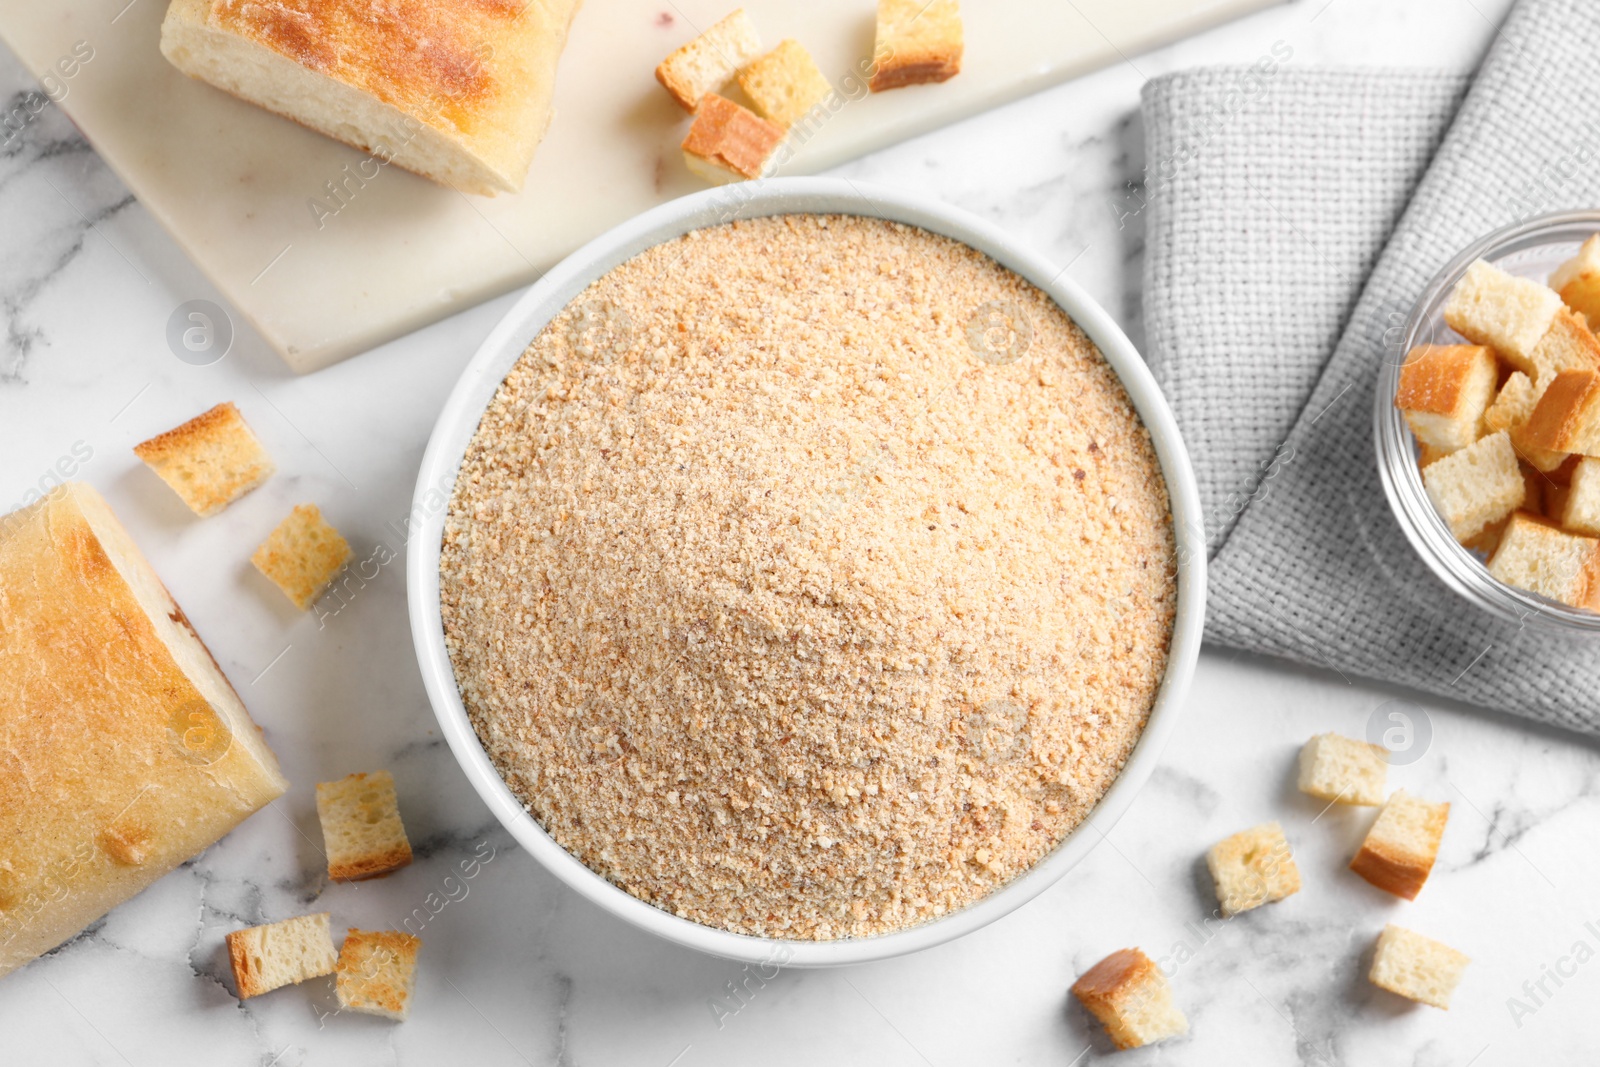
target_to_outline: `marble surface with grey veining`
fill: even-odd
[[[438,734],[414,664],[405,610],[401,525],[428,430],[453,379],[512,298],[502,298],[314,376],[292,377],[241,320],[226,358],[203,367],[176,359],[165,338],[175,308],[217,296],[15,61],[0,53],[0,506],[8,508],[64,474],[93,482],[112,501],[265,729],[294,787],[269,809],[56,951],[0,981],[0,1063],[57,1065],[698,1064],[1244,1063],[1474,1065],[1582,1062],[1594,1043],[1600,948],[1600,755],[1591,743],[1480,711],[1412,698],[1376,683],[1207,651],[1166,759],[1128,814],[1084,862],[1029,906],[964,939],[909,958],[840,971],[782,972],[769,980],[638,933],[566,890],[516,847],[470,788]],[[1272,10],[850,164],[842,173],[930,192],[1028,238],[1138,336],[1140,84],[1192,63],[1249,62],[1283,40],[1298,63],[1374,63],[1470,70],[1491,38],[1505,0],[1307,0]],[[1453,804],[1439,865],[1417,902],[1382,895],[1344,869],[1373,815],[1367,809],[1327,809],[1293,789],[1294,752],[1309,733],[1403,723],[1413,732],[1391,783]],[[227,930],[310,910],[331,910],[337,928],[420,924],[424,945],[413,1019],[403,1024],[339,1013],[329,984],[315,981],[240,1004],[222,950]],[[278,460],[278,476],[218,516],[200,523],[130,454],[130,445],[224,398],[236,401]],[[352,886],[327,883],[312,793],[314,782],[377,766],[393,769],[418,861],[390,878]],[[385,559],[339,608],[302,616],[248,566],[248,551],[293,503],[317,500],[363,558]],[[1161,962],[1192,1025],[1188,1036],[1158,1048],[1118,1054],[1065,992],[1074,977],[1110,950],[1137,943]],[[1280,819],[1294,847],[1305,889],[1285,902],[1222,922],[1200,857],[1214,840],[1268,819]],[[1365,982],[1373,938],[1391,920],[1453,944],[1474,957],[1449,1013],[1411,1005]]]

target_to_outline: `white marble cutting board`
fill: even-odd
[[[316,369],[525,283],[583,242],[642,209],[701,187],[684,169],[677,147],[688,120],[652,79],[658,59],[728,11],[739,0],[588,0],[576,19],[560,71],[554,119],[521,194],[490,199],[469,196],[390,167],[362,185],[348,183],[349,203],[319,222],[311,200],[338,207],[325,190],[366,156],[177,73],[157,50],[164,0],[0,0],[0,35],[38,77],[56,71],[45,86],[147,209],[162,222],[220,290],[297,371]],[[968,0],[966,69],[952,82],[850,99],[790,162],[786,172],[809,174],[1276,0]],[[874,0],[742,0],[769,45],[789,36],[804,42],[842,93],[853,84],[844,78],[872,52]]]

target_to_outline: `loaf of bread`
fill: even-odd
[[[276,762],[234,690],[185,616],[99,494],[85,484],[69,483],[28,508],[0,519],[0,844],[0,976],[50,950],[212,843],[287,788]]]
[[[549,121],[558,60],[580,0],[462,4],[439,0],[411,0],[402,4],[376,4],[355,0],[172,0],[161,29],[161,50],[184,73],[412,171],[470,193],[517,192]]]

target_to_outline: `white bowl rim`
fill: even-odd
[[[527,290],[489,334],[460,376],[441,410],[422,459],[406,530],[407,602],[420,673],[443,734],[471,784],[519,844],[562,882],[607,912],[675,944],[731,960],[799,967],[837,966],[891,958],[946,943],[1001,918],[1047,889],[1082,859],[1126,811],[1157,765],[1187,693],[1203,636],[1206,544],[1197,484],[1173,415],[1141,356],[1108,313],[1052,263],[992,223],[927,196],[845,178],[776,178],[706,190],[660,205],[609,230],[567,257]],[[559,845],[521,805],[492,766],[462,706],[444,639],[439,602],[439,556],[447,503],[462,456],[500,382],[539,330],[593,280],[649,246],[722,221],[790,213],[830,213],[884,218],[945,235],[979,250],[1049,294],[1098,347],[1123,383],[1152,440],[1169,490],[1177,552],[1178,598],[1166,672],[1142,734],[1123,768],[1087,819],[1030,869],[968,907],[916,926],[874,937],[816,941],[770,939],[732,933],[679,917],[629,894],[594,872]]]

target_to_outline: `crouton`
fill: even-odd
[[[1482,428],[1485,434],[1513,430],[1523,425],[1532,413],[1541,394],[1529,377],[1520,371],[1515,371],[1504,382],[1494,400],[1483,413]]]
[[[1558,292],[1563,302],[1570,308],[1586,317],[1591,329],[1600,328],[1600,233],[1584,241],[1576,256],[1560,265],[1549,279],[1550,287]]]
[[[257,570],[279,587],[299,609],[306,611],[351,557],[350,546],[334,527],[325,521],[315,504],[303,504],[295,507],[256,550],[250,559]]]
[[[914,84],[943,82],[959,73],[964,49],[962,23],[957,0],[879,0],[874,58],[876,66],[868,87],[874,93]]]
[[[786,39],[770,52],[754,61],[738,73],[738,83],[759,114],[786,129],[805,116],[826,98],[832,87],[807,50],[795,40]]]
[[[1468,446],[1477,438],[1480,422],[1494,397],[1498,366],[1490,348],[1476,345],[1421,345],[1411,351],[1403,364],[1394,403],[1403,413],[1418,440],[1447,452]]]
[[[1564,370],[1600,370],[1600,340],[1595,337],[1583,316],[1565,307],[1559,309],[1545,335],[1532,352],[1530,359],[1536,370],[1534,380],[1542,387]]]
[[[1518,508],[1525,498],[1526,484],[1509,437],[1504,431],[1488,436],[1430,465],[1421,472],[1424,486],[1431,501],[1458,541],[1465,541]]]
[[[1433,804],[1398,789],[1386,803],[1350,865],[1350,869],[1378,888],[1406,899],[1415,899],[1431,873],[1448,817],[1449,802]]]
[[[392,774],[385,770],[370,774],[356,773],[334,782],[319,783],[316,788],[317,809],[326,847],[329,878],[336,881],[355,881],[384,876],[412,863],[412,852],[399,811]]]
[[[197,516],[210,516],[270,478],[276,467],[234,404],[225,401],[177,427],[134,446],[134,453],[173,489]]]
[[[784,128],[715,93],[707,93],[681,146],[689,169],[706,180],[715,184],[762,177],[768,170],[785,135]]]
[[[736,9],[695,38],[672,53],[656,68],[655,75],[658,81],[685,110],[694,112],[708,94],[724,87],[737,70],[761,54],[761,40],[753,24],[743,9]]]
[[[1471,958],[1449,946],[1393,924],[1388,924],[1379,936],[1368,978],[1373,984],[1414,1001],[1447,1010],[1452,996]]]
[[[325,912],[300,916],[274,923],[230,932],[226,937],[229,958],[239,997],[245,999],[288,985],[333,973],[337,959],[330,931],[330,913]]]
[[[1530,448],[1571,454],[1600,455],[1600,370],[1573,370],[1559,373],[1549,383],[1522,429],[1521,438]]]
[[[1568,489],[1560,499],[1558,508],[1553,498],[1545,513],[1548,517],[1558,522],[1568,531],[1593,537],[1600,537],[1600,459],[1584,456],[1577,466]]]
[[[1073,983],[1071,991],[1087,1011],[1099,1020],[1118,1049],[1132,1049],[1186,1033],[1188,1029],[1187,1020],[1173,1002],[1169,983],[1157,965],[1138,948],[1118,950],[1098,962]]]
[[[1536,381],[1538,374],[1532,356],[1561,306],[1560,297],[1550,289],[1533,281],[1513,276],[1480,259],[1471,264],[1452,292],[1444,310],[1444,317],[1450,327],[1473,343],[1491,347],[1510,363]]]
[[[1331,733],[1325,733],[1311,737],[1302,748],[1299,756],[1298,787],[1302,792],[1324,800],[1352,805],[1376,806],[1384,804],[1388,761],[1387,751],[1381,746]]]
[[[1213,879],[1222,914],[1230,916],[1282,899],[1299,891],[1301,885],[1299,873],[1281,826],[1273,821],[1236,834],[1213,846],[1206,855],[1207,865]]]
[[[411,998],[414,990],[416,962],[421,940],[415,936],[395,931],[364,931],[352,928],[348,931],[337,960],[336,987],[341,1008],[403,1021],[408,1017]]]
[[[1489,574],[1501,582],[1574,607],[1594,609],[1600,587],[1600,539],[1567,532],[1524,512],[1516,512],[1488,563]]]

